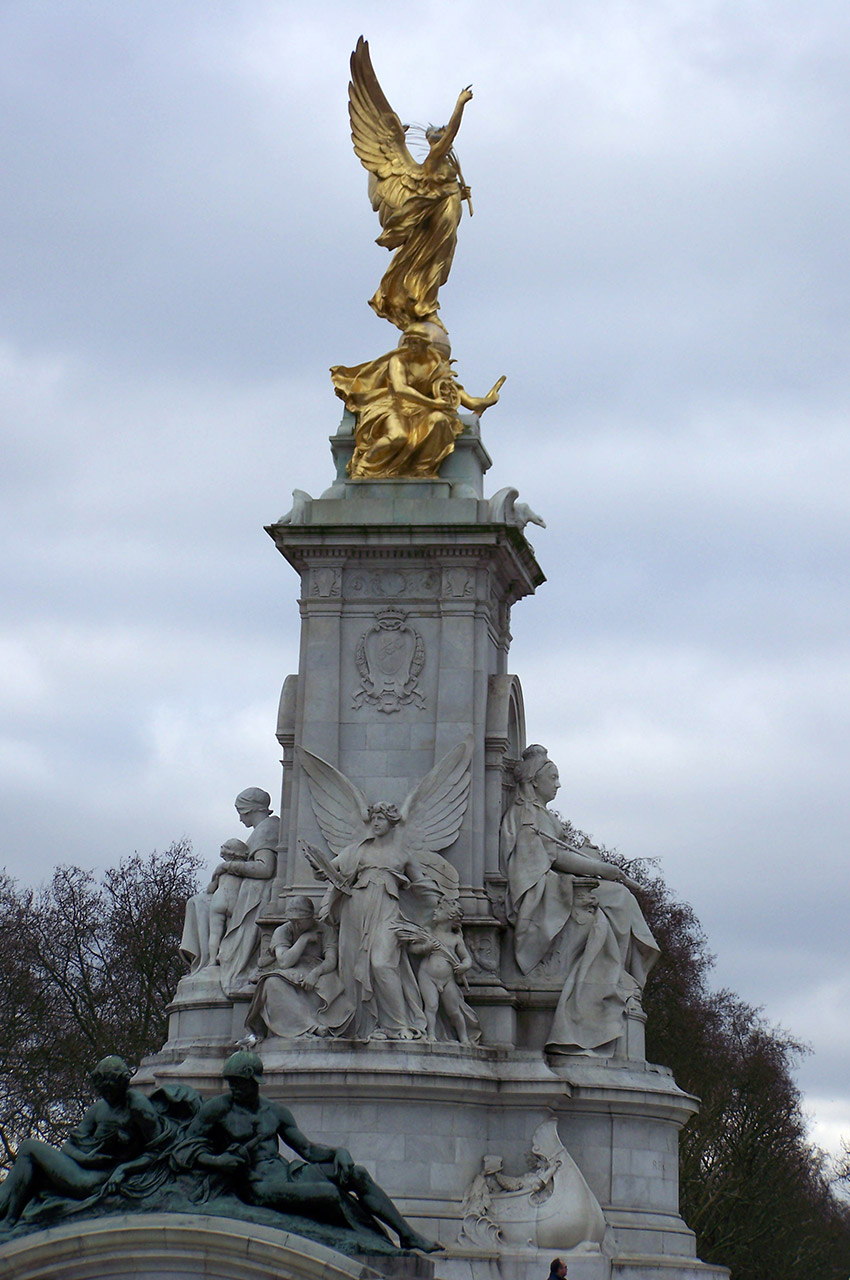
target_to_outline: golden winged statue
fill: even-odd
[[[368,43],[361,35],[351,56],[351,80],[349,86],[349,113],[354,151],[369,173],[369,193],[373,209],[378,213],[382,231],[376,243],[396,252],[370,304],[378,314],[403,331],[419,321],[438,324],[438,290],[449,278],[464,199],[472,212],[470,189],[466,186],[453,147],[465,105],[473,96],[469,86],[461,92],[447,125],[425,130],[430,153],[421,164],[414,159],[406,144],[406,127],[387,101],[372,66]]]
[[[350,59],[349,112],[354,150],[369,174],[369,195],[383,230],[376,243],[395,252],[370,305],[403,332],[396,349],[357,366],[333,366],[331,375],[335,391],[355,418],[355,446],[346,470],[352,479],[434,479],[466,426],[459,413],[462,408],[477,416],[496,403],[504,378],[500,378],[485,396],[471,396],[455,377],[448,334],[439,316],[438,291],[450,275],[464,199],[472,204],[453,146],[471,89],[462,90],[448,124],[424,131],[430,152],[421,164],[408,151],[405,127],[383,94],[372,66],[367,41],[361,36]]]

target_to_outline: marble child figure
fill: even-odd
[[[474,963],[465,942],[461,927],[463,913],[458,900],[443,897],[435,906],[430,925],[425,930],[405,923],[395,929],[412,953],[422,955],[417,972],[417,980],[423,1004],[428,1040],[438,1040],[438,1015],[441,1014],[460,1042],[467,1045],[478,1042],[481,1035],[480,1024],[474,1011],[462,995],[460,984]]]
[[[500,843],[502,862],[508,882],[506,908],[509,922],[513,925],[516,963],[523,974],[532,973],[543,960],[555,961],[565,980],[547,1043],[550,1050],[595,1052],[610,1056],[624,1030],[624,1015],[631,1000],[639,1000],[647,976],[660,951],[631,890],[637,887],[619,867],[600,858],[598,848],[585,839],[580,848],[569,842],[571,831],[549,807],[560,787],[559,772],[541,745],[527,747],[516,769],[517,795],[502,821]]]
[[[251,830],[246,842],[247,856],[227,861],[220,873],[239,882],[234,894],[231,886],[226,889],[227,907],[215,917],[210,913],[215,891],[196,894],[188,900],[180,950],[193,973],[217,961],[222,989],[229,996],[244,994],[251,991],[251,979],[259,953],[260,936],[257,920],[269,898],[276,867],[279,836],[279,819],[272,814],[270,794],[260,788],[252,787],[244,790],[236,798],[235,805],[240,821]],[[223,916],[224,926],[215,951],[213,945]]]
[[[237,900],[242,881],[232,870],[231,863],[245,861],[249,855],[249,849],[244,841],[234,838],[226,841],[221,845],[220,855],[222,860],[214,871],[206,892],[211,895],[209,934],[209,964],[215,966],[218,962],[219,948],[228,923],[236,907]]]

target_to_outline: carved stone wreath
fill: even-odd
[[[364,704],[377,707],[379,711],[389,714],[407,705],[413,705],[420,709],[425,705],[424,695],[415,688],[425,663],[425,646],[421,635],[411,626],[406,623],[406,613],[394,606],[377,611],[375,624],[359,638],[355,651],[355,663],[362,683],[354,694],[353,707],[359,710]]]

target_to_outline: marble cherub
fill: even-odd
[[[442,1013],[445,1021],[453,1030],[461,1044],[469,1045],[477,1042],[482,1034],[477,1016],[462,994],[461,984],[473,961],[464,939],[461,927],[463,913],[458,899],[445,897],[435,905],[429,926],[422,928],[403,921],[395,926],[395,932],[411,952],[422,955],[416,975],[425,1015],[428,1040],[438,1040],[438,1014]]]

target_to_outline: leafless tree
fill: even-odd
[[[97,1059],[116,1051],[132,1064],[162,1045],[166,1030],[165,1009],[184,970],[178,949],[186,898],[197,889],[197,862],[185,840],[162,852],[129,857],[97,879],[91,872],[70,865],[57,868],[49,885],[38,891],[18,888],[6,874],[0,875],[0,1080],[0,1163],[8,1165],[20,1138],[34,1134],[55,1141],[78,1117],[89,1095],[88,1076]]]

